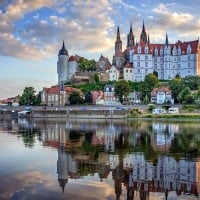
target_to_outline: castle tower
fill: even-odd
[[[69,57],[68,52],[65,47],[64,41],[63,40],[63,45],[59,52],[58,56],[57,67],[58,80],[58,84],[60,85],[65,82],[67,81],[68,75],[68,61]]]
[[[135,45],[135,41],[132,29],[132,24],[130,24],[130,30],[128,35],[127,36],[127,48],[132,46]]]
[[[144,21],[143,22],[143,26],[142,31],[140,37],[140,42],[148,43],[146,42],[148,42],[147,35],[145,28]]]

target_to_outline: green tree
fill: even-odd
[[[178,97],[178,101],[181,103],[189,103],[190,104],[194,102],[194,98],[193,95],[192,95],[189,87],[184,88],[179,94]]]
[[[96,64],[95,60],[89,60],[84,58],[80,58],[78,62],[78,66],[81,72],[82,70],[84,72],[85,71],[89,71],[87,72],[91,71],[95,71],[96,69]]]
[[[172,97],[174,98],[174,102],[176,103],[180,101],[178,101],[178,96],[180,92],[184,89],[185,85],[183,79],[179,78],[176,78],[172,79],[170,82],[169,80],[169,85],[170,89],[172,92]]]
[[[182,80],[184,80],[185,86],[190,88],[192,90],[197,90],[199,85],[200,85],[200,78],[197,76],[187,76]]]
[[[79,96],[81,95],[77,92],[72,92],[69,97],[69,100],[70,104],[81,104],[85,101]]]
[[[153,73],[149,73],[151,74],[146,75],[143,83],[142,84],[142,90],[141,88],[142,97],[143,101],[146,96],[149,98],[147,99],[150,99],[150,95],[152,90],[153,90],[154,87],[158,86],[159,82],[157,76],[156,77]]]
[[[38,98],[35,93],[36,93],[36,92],[33,87],[25,87],[25,88],[22,94],[19,99],[20,106],[21,105],[37,105],[39,101],[39,97],[40,99],[39,95]]]
[[[119,81],[115,83],[115,96],[118,97],[120,102],[123,103],[123,98],[128,96],[129,92],[130,94],[130,88],[131,90],[129,83],[125,80],[119,80]]]
[[[158,72],[154,70],[153,72],[153,76],[154,74],[158,79]]]

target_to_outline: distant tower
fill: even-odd
[[[117,37],[115,43],[115,54],[118,52],[122,52],[122,42],[120,38],[120,34],[119,27],[118,25],[117,33]]]
[[[57,66],[58,80],[58,84],[60,85],[68,80],[68,61],[69,57],[68,52],[65,47],[64,41],[63,40],[63,45],[59,52],[58,57]]]
[[[115,43],[115,52],[114,63],[116,67],[120,72],[120,78],[124,77],[123,76],[124,59],[124,56],[122,52],[122,42],[120,38],[120,34],[119,27],[118,25],[117,32],[117,37]]]
[[[130,24],[130,30],[128,35],[127,36],[127,48],[132,46],[135,45],[135,41],[132,29],[132,24]]]
[[[146,42],[148,42],[147,35],[145,28],[144,21],[143,22],[143,26],[142,31],[140,37],[140,42],[148,43]]]

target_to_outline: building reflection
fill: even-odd
[[[116,199],[120,199],[122,192],[122,188],[125,187],[126,191],[127,200],[149,200],[154,193],[161,193],[164,197],[167,200],[170,192],[174,191],[180,199],[186,194],[198,197],[200,192],[200,170],[200,160],[189,159],[182,156],[177,159],[174,155],[159,154],[155,159],[147,159],[143,150],[137,151],[138,144],[145,142],[152,147],[152,149],[160,152],[164,152],[170,149],[172,142],[179,133],[179,124],[163,123],[156,122],[146,126],[142,125],[141,127],[137,124],[138,128],[134,129],[126,124],[112,121],[108,121],[100,123],[88,122],[68,122],[55,121],[39,123],[35,122],[30,126],[29,122],[18,122],[20,128],[25,128],[40,127],[41,139],[44,146],[49,146],[56,149],[58,153],[57,166],[58,182],[63,192],[68,183],[68,179],[78,179],[84,176],[98,174],[100,182],[108,178],[109,174],[112,174],[112,178],[114,182],[115,193]],[[125,144],[128,140],[128,145]],[[85,149],[82,148],[85,144]],[[90,150],[86,151],[87,147]]]

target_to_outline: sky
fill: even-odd
[[[116,38],[117,27],[119,26],[121,38],[124,50],[126,46],[127,36],[130,29],[130,23],[136,40],[139,40],[140,33],[144,22],[147,33],[149,33],[151,43],[164,43],[166,32],[168,35],[169,43],[174,43],[179,40],[182,41],[190,41],[198,39],[200,35],[200,0],[97,0],[99,1],[90,0],[0,0],[0,99],[4,99],[22,94],[25,87],[34,87],[36,93],[47,87],[57,84],[58,79],[57,72],[57,67],[58,53],[62,45],[63,39],[65,42],[65,46],[69,53],[69,56],[74,55],[82,56],[88,59],[93,59],[98,60],[101,54],[106,57],[111,61],[114,53],[114,46]]]

